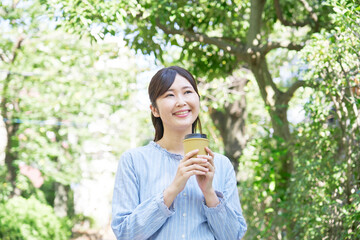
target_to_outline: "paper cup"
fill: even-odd
[[[206,136],[206,134],[192,133],[194,134],[190,134],[186,135],[183,141],[184,149],[185,154],[186,154],[191,151],[197,149],[199,149],[199,151],[197,155],[206,155],[208,154],[205,149],[205,147],[208,147],[208,144],[209,142]]]

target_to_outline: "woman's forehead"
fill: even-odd
[[[193,87],[189,80],[182,76],[178,74],[177,74],[174,80],[174,81],[168,90],[169,91],[176,89],[182,89],[189,88],[193,89]]]

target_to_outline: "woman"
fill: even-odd
[[[121,157],[116,176],[112,206],[112,227],[117,239],[197,239],[222,239],[226,240],[241,239],[246,231],[246,224],[242,214],[236,183],[234,171],[229,159],[222,155],[213,153],[210,149],[206,148],[208,155],[197,155],[198,150],[194,150],[184,155],[183,142],[184,136],[195,131],[198,125],[201,129],[199,117],[200,102],[196,82],[192,75],[184,69],[176,66],[160,69],[153,77],[148,88],[151,105],[152,119],[155,130],[155,138],[148,145],[125,152]]]

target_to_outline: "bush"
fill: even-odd
[[[6,180],[6,178],[8,171],[6,166],[4,166],[0,165],[0,203],[6,202],[8,199],[10,194],[13,190],[13,188],[10,183]]]
[[[62,240],[69,239],[71,233],[71,229],[67,222],[67,219],[62,219],[56,216],[53,209],[48,205],[42,203],[33,197],[26,199],[22,197],[15,197],[3,204],[0,204],[0,239],[7,240],[14,240],[18,239],[25,240]]]

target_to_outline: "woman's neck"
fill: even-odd
[[[186,134],[191,133],[191,131],[187,132],[180,132],[168,134],[167,135],[165,131],[163,137],[159,140],[157,142],[160,146],[164,148],[168,151],[172,153],[174,153],[184,155],[183,140]]]

